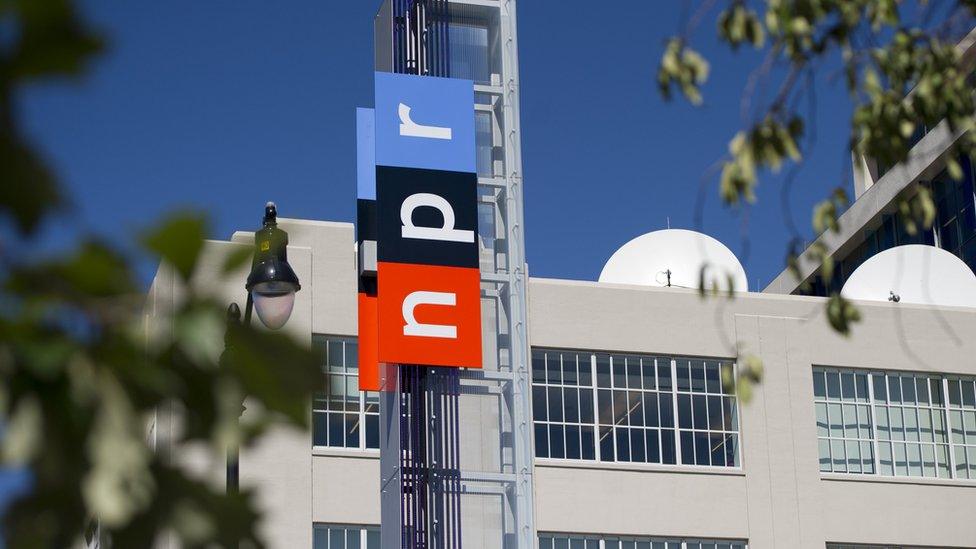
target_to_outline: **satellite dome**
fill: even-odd
[[[710,236],[693,231],[678,229],[668,229],[650,232],[634,238],[616,251],[606,263],[599,277],[599,282],[665,287],[670,286],[698,289],[700,285],[701,268],[706,265],[705,280],[718,279],[718,289],[727,289],[725,280],[731,275],[734,291],[748,291],[746,272],[733,253],[723,244]]]
[[[858,267],[848,278],[841,291],[841,296],[850,299],[897,302],[928,305],[976,307],[976,276],[962,260],[946,250],[931,245],[904,245],[888,249],[873,256]]]

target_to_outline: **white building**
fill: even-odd
[[[485,371],[465,373],[461,399],[462,537],[466,549],[519,547],[520,526],[540,549],[685,549],[871,547],[976,547],[976,339],[976,309],[882,302],[859,303],[864,319],[847,339],[834,333],[823,318],[824,298],[739,292],[733,299],[702,299],[696,291],[673,287],[525,278],[522,260],[517,65],[513,0],[452,0],[451,38],[463,41],[451,63],[475,82],[483,287]],[[380,492],[378,397],[357,390],[357,261],[352,224],[282,219],[279,224],[290,235],[289,260],[303,284],[285,331],[326,351],[322,374],[329,390],[309,403],[312,433],[278,429],[240,457],[241,486],[255,488],[267,520],[261,527],[274,548],[375,549],[379,544]],[[252,242],[252,233],[238,232],[228,241],[208,242],[196,281],[223,302],[240,301],[246,273],[220,277],[224,256]],[[763,361],[766,376],[746,404],[722,390],[719,372],[751,355]],[[148,322],[161,322],[181,293],[172,274],[162,267],[149,290]],[[220,483],[225,467],[193,449],[162,445],[161,450]],[[175,428],[164,413],[155,426],[161,441]],[[511,328],[525,329],[518,318],[527,320],[527,342],[520,345]],[[524,429],[517,418],[522,405],[532,413]],[[519,452],[528,448],[535,457],[522,469]],[[524,391],[519,386],[521,366],[529,373]],[[531,357],[529,364],[519,364],[519,354]],[[773,286],[791,292],[778,278]]]
[[[748,293],[704,300],[693,290],[532,278],[529,285],[529,334],[532,350],[534,442],[534,519],[541,547],[662,547],[649,542],[687,543],[686,547],[821,547],[837,544],[883,544],[901,547],[976,547],[976,340],[976,310],[861,302],[864,318],[849,339],[836,335],[822,318],[824,298]],[[367,547],[379,522],[380,480],[375,398],[356,391],[356,265],[352,224],[281,219],[290,236],[289,259],[304,285],[285,330],[327,350],[328,360],[322,367],[332,390],[309,406],[316,427],[312,433],[278,431],[241,457],[241,485],[256,487],[268,519],[263,527],[274,547]],[[506,438],[494,402],[505,394],[462,395],[462,463],[486,476],[504,473]],[[462,496],[464,547],[502,548],[507,525],[502,494],[474,493]],[[250,233],[236,233],[231,242],[209,242],[198,275],[201,284],[226,301],[240,300],[245,273],[217,283],[225,254],[249,243]],[[722,393],[717,368],[748,354],[756,354],[765,364],[765,376],[748,404],[738,404]],[[151,287],[148,316],[161,318],[177,293],[171,275],[162,268]],[[224,463],[207,462],[191,452],[176,452],[202,471],[222,480]],[[338,544],[339,533],[362,541]]]

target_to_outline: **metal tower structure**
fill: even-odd
[[[536,542],[533,514],[533,460],[526,288],[528,278],[525,261],[520,130],[516,0],[384,0],[375,20],[376,70],[471,79],[475,82],[475,106],[478,152],[479,221],[484,339],[484,369],[460,371],[458,413],[446,417],[459,431],[459,453],[454,456],[460,470],[460,515],[452,525],[465,524],[460,539],[465,547],[534,549]],[[416,400],[417,376],[407,382],[401,373],[400,401],[381,410],[383,424],[400,427],[407,401]],[[433,517],[446,515],[434,509],[408,517],[404,508],[421,504],[412,490],[401,502],[401,520],[396,529],[419,516],[431,524],[442,524]],[[440,437],[453,426],[444,424],[443,416],[424,417],[431,436]],[[403,463],[403,449],[398,449],[400,483],[410,481],[404,476],[416,470]],[[456,547],[450,536],[431,541],[431,547]],[[395,473],[388,458],[383,474],[386,481]],[[394,435],[400,440],[410,442],[403,432]],[[417,414],[428,413],[413,405]]]

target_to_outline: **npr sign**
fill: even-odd
[[[377,322],[375,361],[380,362],[481,368],[480,274],[477,235],[477,185],[473,104],[473,85],[472,81],[376,72],[372,136],[374,140],[375,180],[364,185],[360,174],[360,212],[369,211],[368,196],[374,189],[375,213],[360,216],[359,223],[374,222],[371,230],[360,229],[360,234],[372,233],[376,240],[376,284],[375,309],[364,311]],[[360,348],[370,343],[360,336]],[[364,329],[361,309],[360,328]]]

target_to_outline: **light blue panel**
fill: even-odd
[[[475,154],[474,107],[473,82],[466,80],[377,72],[375,76],[375,112],[376,164],[381,166],[419,168],[472,173],[476,171]]]
[[[357,108],[356,112],[357,136],[357,199],[376,200],[375,142],[374,109],[366,108]]]

